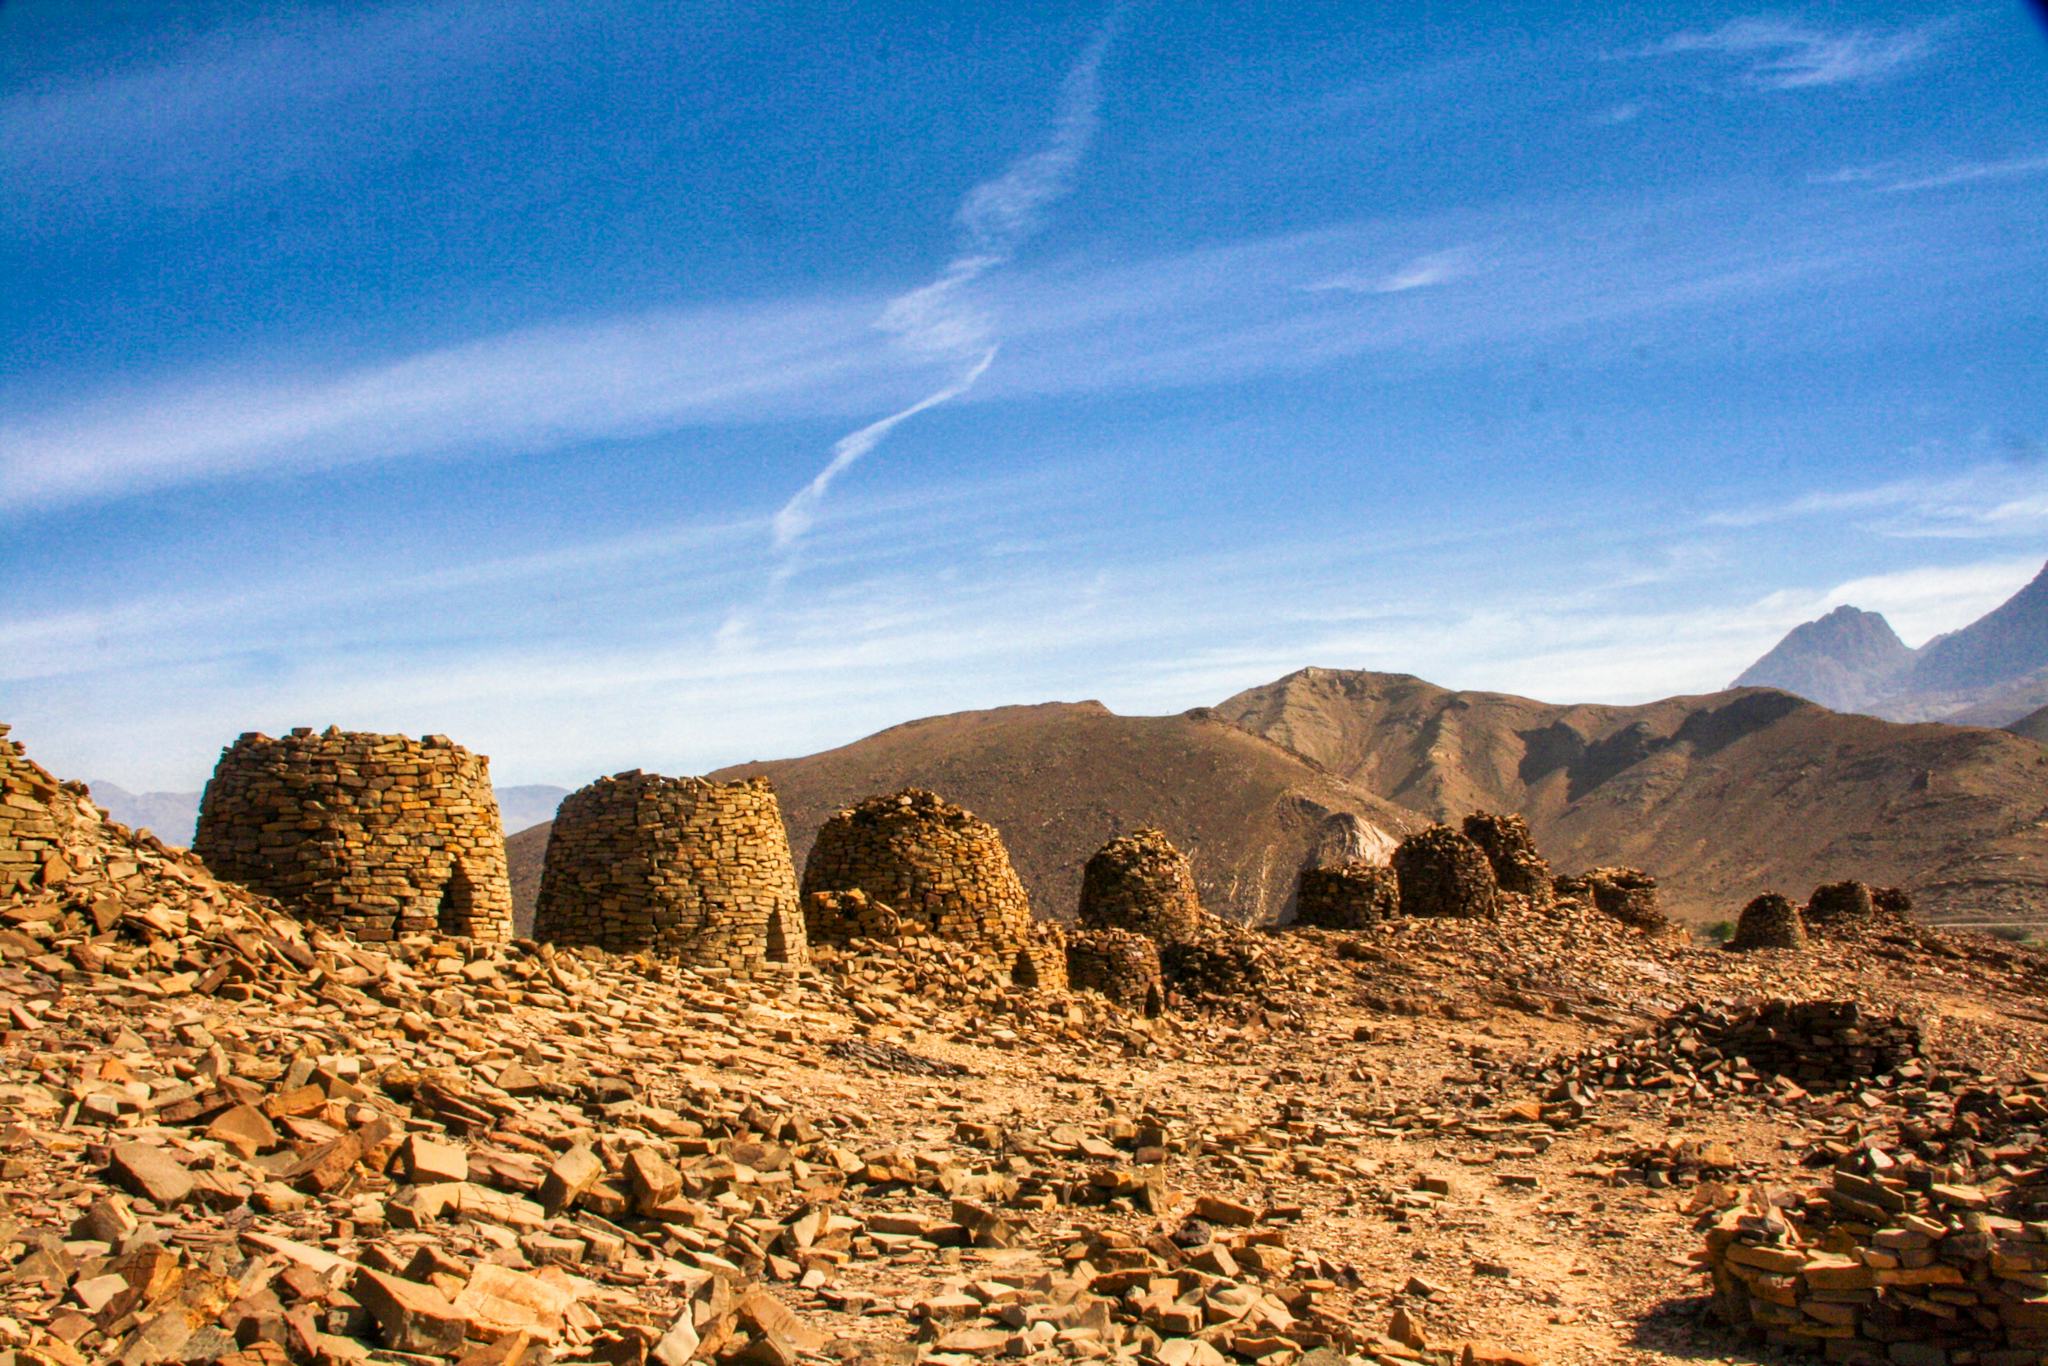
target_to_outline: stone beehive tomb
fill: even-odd
[[[225,749],[204,794],[193,848],[216,875],[274,897],[320,923],[338,926],[365,940],[384,940],[403,933],[432,932],[503,941],[512,935],[512,912],[505,844],[486,759],[436,735],[416,740],[403,736],[298,728],[280,739],[249,732]]]
[[[1743,907],[1728,947],[1735,950],[1774,948],[1804,949],[1807,943],[1807,935],[1799,908],[1784,895],[1774,892],[1764,892]]]
[[[863,892],[862,917],[879,923],[886,918],[871,909],[878,902],[892,913],[895,933],[906,936],[931,936],[1011,958],[1030,942],[1031,912],[1027,896],[995,827],[931,792],[913,789],[873,798],[834,814],[819,830],[804,869],[802,891],[811,929],[821,943],[873,936],[861,919],[836,913],[854,903],[819,897],[819,893]]]
[[[1126,929],[1078,929],[1068,936],[1066,954],[1068,984],[1072,989],[1094,991],[1130,1010],[1152,1018],[1163,1013],[1165,1001],[1164,981],[1159,943],[1148,935]]]
[[[1298,878],[1296,923],[1303,926],[1336,929],[1361,929],[1399,914],[1399,892],[1395,872],[1390,866],[1353,861],[1333,866],[1304,868]]]
[[[615,952],[649,951],[698,965],[751,974],[769,964],[797,964],[807,960],[807,943],[787,837],[774,790],[764,778],[725,783],[633,771],[599,779],[563,800],[550,836],[536,908],[535,937],[546,942],[600,947]]]
[[[1110,841],[1088,860],[1084,870],[1076,921],[1083,928],[1120,928],[1145,934],[1163,942],[1181,942],[1199,934],[1205,920],[1188,858],[1157,829],[1145,828]]]
[[[1402,841],[1391,859],[1398,883],[1401,915],[1412,917],[1488,917],[1497,913],[1498,889],[1491,865],[1481,847],[1448,826],[1437,823]]]
[[[1527,898],[1536,906],[1548,905],[1553,897],[1551,868],[1537,850],[1528,825],[1521,815],[1476,811],[1464,817],[1463,832],[1485,855],[1493,871],[1499,890]]]

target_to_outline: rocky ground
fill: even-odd
[[[1964,1087],[2027,1088],[2047,1029],[2042,958],[1990,942],[1887,924],[1857,927],[1807,950],[1739,954],[1636,931],[1571,905],[1489,921],[1392,921],[1372,931],[1262,933],[1243,990],[1145,1021],[1091,996],[1047,996],[1002,985],[970,959],[934,953],[822,953],[806,972],[742,981],[641,959],[429,940],[363,945],[314,929],[120,828],[75,826],[66,856],[0,887],[0,1340],[15,1362],[545,1361],[1118,1359],[1162,1363],[1748,1363],[1772,1351],[1715,1319],[1700,1255],[1708,1229],[1754,1191],[1812,1185],[1816,1167],[1952,1107]],[[1724,1025],[1764,998],[1848,1000],[1919,1033],[1919,1055],[1839,1090],[1800,1085],[1715,1051]]]

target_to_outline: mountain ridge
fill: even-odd
[[[1951,721],[1968,725],[2003,726],[2048,703],[2048,563],[2034,578],[1999,606],[1960,629],[1937,635],[1916,650],[1906,647],[1881,615],[1846,605],[1796,627],[1738,677],[1731,686],[1774,686],[1841,711],[1854,711],[1896,721]]]

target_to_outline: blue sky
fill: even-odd
[[[1243,4],[741,6],[457,0],[313,5],[6,0],[0,34],[0,715],[55,770],[143,787],[195,786],[236,732],[310,724],[449,734],[492,755],[498,780],[574,783],[630,765],[680,772],[817,749],[932,711],[1089,696],[1128,712],[1182,710],[1313,662],[1566,700],[1631,700],[1718,688],[1792,625],[1844,601],[1887,612],[1911,644],[1971,619],[2032,577],[2048,547],[2048,41],[2024,6],[1430,8]]]

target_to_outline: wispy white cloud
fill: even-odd
[[[1308,286],[1313,290],[1334,290],[1358,293],[1391,294],[1448,283],[1472,275],[1479,267],[1478,256],[1472,248],[1460,246],[1416,256],[1391,270],[1382,272],[1343,272]]]
[[[230,474],[278,472],[457,450],[485,454],[639,435],[695,424],[831,415],[855,410],[917,381],[916,368],[867,340],[873,301],[819,299],[652,312],[593,322],[545,325],[333,373],[219,373],[190,376],[30,414],[19,400],[0,422],[0,507],[34,507]]]
[[[1962,162],[1927,174],[1896,179],[1883,186],[1887,191],[1900,192],[1935,189],[1992,179],[2009,179],[2048,173],[2048,153],[1993,161]]]
[[[1717,527],[1746,528],[1805,520],[1829,520],[1854,529],[1857,533],[1906,540],[1985,540],[2048,535],[2048,481],[2040,464],[2027,460],[1985,462],[1966,469],[1892,480],[1856,488],[1822,490],[1708,514],[1704,522]]]
[[[773,526],[775,550],[788,553],[809,528],[832,483],[905,421],[963,395],[987,372],[999,349],[990,338],[988,317],[968,297],[977,280],[1010,262],[1027,239],[1038,230],[1043,212],[1066,192],[1095,132],[1101,103],[1100,70],[1117,22],[1114,17],[1097,33],[1064,80],[1052,136],[1045,147],[1012,163],[1003,173],[970,189],[955,216],[964,241],[935,281],[890,300],[876,325],[918,355],[963,365],[956,376],[918,400],[837,440],[826,466],[775,515]],[[793,570],[794,561],[786,559],[778,572],[785,577]],[[738,617],[728,620],[728,640],[738,629]]]
[[[1634,121],[1644,113],[1646,108],[1645,104],[1639,101],[1626,101],[1608,107],[1590,116],[1588,121],[1598,126],[1616,126]]]
[[[1762,15],[1734,19],[1710,31],[1685,31],[1636,52],[1637,56],[1670,56],[1702,53],[1740,59],[1745,65],[1745,80],[1758,87],[1780,90],[1878,82],[1890,78],[1934,52],[1938,24],[1885,29],[1869,27],[1828,30],[1790,18]]]
[[[1615,322],[1632,320],[1631,347],[1667,335],[1697,357],[1701,334],[1655,329],[1658,318],[1726,310],[1731,332],[1755,346],[1795,346],[1824,332],[1767,322],[1759,306],[1826,286],[1837,300],[1925,277],[1931,259],[1956,283],[2026,267],[1947,202],[1903,195],[1883,207],[1837,200],[1760,213],[1754,200],[1731,193],[1622,204],[1517,202],[1411,219],[1369,220],[1146,257],[1048,261],[977,276],[968,293],[951,270],[926,289],[888,296],[799,298],[647,312],[538,326],[342,369],[282,369],[256,357],[232,370],[160,379],[79,400],[31,393],[34,376],[10,375],[0,413],[0,509],[22,511],[228,476],[289,474],[363,461],[536,452],[714,424],[763,424],[899,412],[975,370],[1000,329],[1003,359],[952,402],[1199,385],[1377,355],[1437,366],[1496,360],[1511,348],[1541,346],[1559,364],[1616,344]],[[1487,289],[1423,286],[1482,265]],[[1899,325],[1891,308],[1867,320],[1871,328]],[[1350,275],[1349,287],[1315,288]]]

